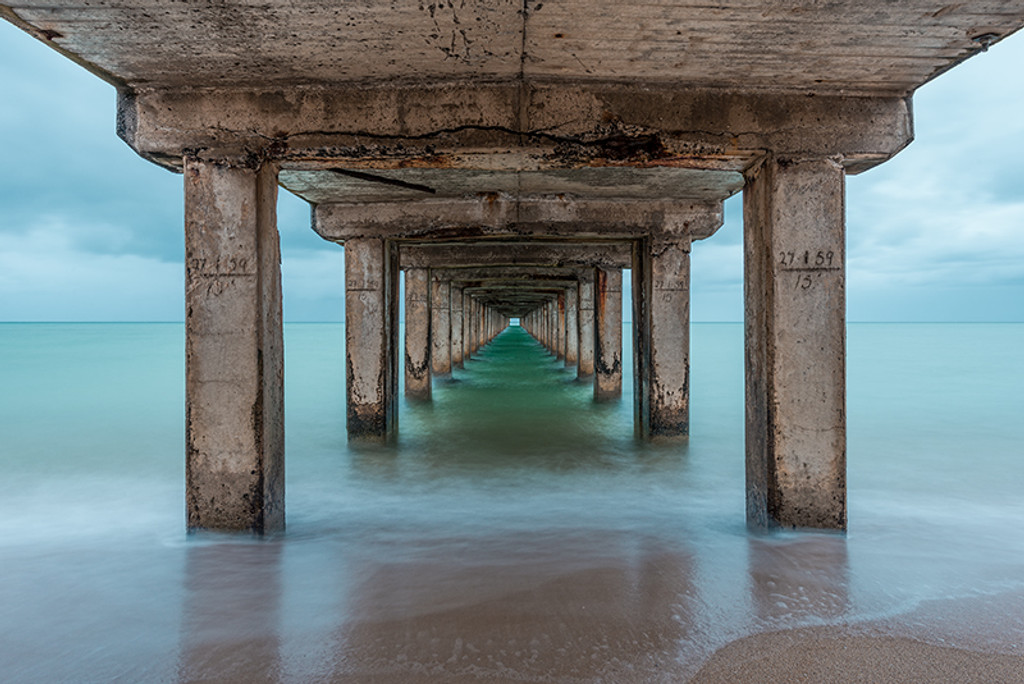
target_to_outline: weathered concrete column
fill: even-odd
[[[451,343],[452,357],[452,366],[461,368],[464,367],[463,358],[464,354],[463,329],[464,324],[463,307],[463,287],[452,285],[451,293],[451,331],[452,339]]]
[[[744,193],[746,377],[746,432],[747,522],[755,528],[788,527],[846,529],[846,501],[844,170],[835,160],[819,159],[770,159],[749,172]]]
[[[558,353],[557,337],[558,333],[558,304],[556,300],[549,303],[548,316],[547,345],[549,351],[557,357]]]
[[[279,241],[276,222],[277,170],[266,166],[256,169],[185,158],[186,317],[186,501],[188,530],[246,530],[263,534],[284,528],[284,452],[283,347]]]
[[[468,359],[469,361],[469,348],[470,326],[469,322],[470,310],[469,296],[464,289],[459,289],[459,303],[462,322],[460,325],[462,329],[462,336],[460,339],[460,358],[464,368]],[[454,298],[455,293],[451,294]],[[456,340],[453,339],[453,345]]]
[[[689,254],[690,244],[688,238],[671,238],[654,236],[638,240],[635,245],[633,266],[634,396],[636,433],[640,438],[679,437],[689,434],[689,283],[690,271]]]
[[[477,340],[478,349],[482,347],[487,343],[486,330],[486,322],[487,310],[486,306],[478,302],[477,331],[478,335]]]
[[[577,365],[579,358],[578,299],[578,287],[574,285],[566,290],[566,307],[565,311],[566,345],[565,361],[567,366]]]
[[[415,399],[429,400],[431,396],[430,352],[431,338],[430,284],[428,270],[424,268],[410,268],[405,271],[405,396]]]
[[[347,393],[347,423],[349,437],[357,439],[384,439],[390,437],[397,427],[397,414],[395,403],[397,368],[395,351],[396,347],[397,251],[390,241],[380,238],[355,238],[345,241],[345,270]]]
[[[479,304],[475,298],[469,297],[468,320],[468,343],[469,347],[467,357],[478,353],[478,345],[479,335],[478,331],[479,325]]]
[[[555,339],[556,354],[559,359],[565,359],[566,353],[566,296],[565,292],[560,292],[557,296],[556,338]]]
[[[464,335],[465,334],[465,341],[466,349],[465,358],[469,358],[477,352],[476,345],[476,301],[474,297],[467,296],[465,307],[465,314],[466,318]]]
[[[431,280],[431,363],[432,371],[435,377],[444,377],[451,375],[451,333],[450,310],[451,284],[449,280],[432,275]]]
[[[578,289],[578,335],[579,353],[577,371],[577,378],[588,378],[594,374],[594,345],[595,341],[594,320],[594,269],[585,269],[581,273]]]
[[[595,399],[599,401],[621,397],[622,379],[621,357],[622,353],[622,269],[597,268],[595,278]]]

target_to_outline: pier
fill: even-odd
[[[388,441],[397,432],[400,377],[410,401],[431,401],[432,385],[475,354],[513,319],[593,386],[594,401],[618,401],[624,372],[633,373],[635,433],[639,439],[684,440],[689,433],[689,263],[722,223],[722,201],[742,191],[744,214],[747,522],[753,527],[846,529],[845,177],[884,163],[913,140],[913,90],[1024,26],[1024,2],[946,4],[929,0],[762,3],[619,5],[582,0],[446,6],[404,2],[335,8],[272,0],[258,7],[131,0],[123,3],[7,2],[0,15],[118,88],[117,134],[139,155],[184,177],[186,259],[186,501],[189,529],[276,531],[285,526],[284,383],[281,270],[276,215],[280,187],[310,202],[313,231],[344,249],[345,335],[347,414],[337,425],[353,440]],[[622,369],[623,311],[633,323],[633,368]],[[632,278],[632,302],[622,302],[624,269]],[[399,335],[403,277],[405,337]]]

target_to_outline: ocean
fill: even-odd
[[[693,324],[691,361],[691,437],[681,444],[644,444],[633,439],[630,377],[620,402],[593,404],[590,387],[514,325],[436,389],[430,405],[401,403],[399,438],[392,446],[349,446],[344,429],[344,329],[336,324],[286,324],[286,408],[287,532],[274,538],[184,533],[184,332],[182,324],[8,324],[0,324],[0,673],[4,682],[349,681],[683,681],[716,650],[742,636],[808,626],[837,625],[984,652],[1024,655],[1024,324],[850,324],[848,329],[849,533],[748,533],[744,523],[743,330],[740,324]]]

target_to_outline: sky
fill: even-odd
[[[181,177],[139,158],[115,134],[115,91],[110,86],[4,21],[0,21],[0,256],[0,321],[182,321],[184,316],[183,197]],[[915,141],[891,161],[847,180],[847,292],[849,321],[1024,321],[1024,62],[1024,35],[1021,31],[921,88],[914,97]],[[312,233],[307,203],[281,190],[277,219],[281,236],[285,318],[289,321],[338,321],[343,319],[343,251]],[[695,244],[692,251],[691,316],[695,322],[742,321],[742,203],[738,196],[726,201],[726,224],[712,238]]]

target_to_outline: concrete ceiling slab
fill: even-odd
[[[640,3],[611,3],[600,0],[508,0],[439,2],[435,0],[356,1],[342,4],[305,0],[264,0],[258,3],[163,0],[13,0],[0,7],[8,18],[114,81],[133,86],[222,86],[487,80],[590,80],[697,87],[904,94],[1024,24],[1024,4],[1018,0],[974,0],[966,4],[937,0],[723,0],[715,3],[663,0]]]

